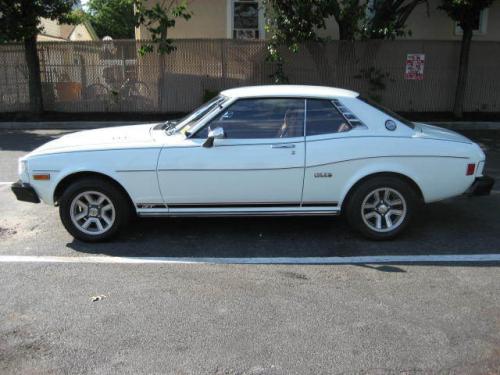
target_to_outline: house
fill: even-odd
[[[89,22],[85,21],[77,25],[61,24],[54,20],[42,18],[41,23],[43,30],[37,37],[37,41],[86,41],[99,40],[98,36]]]
[[[189,0],[189,7],[193,14],[192,18],[188,21],[178,19],[175,28],[169,30],[169,37],[179,39],[184,38],[188,39],[199,38],[262,39],[266,38],[264,27],[265,23],[263,7],[260,0]],[[459,40],[461,36],[461,29],[442,11],[437,9],[441,0],[429,0],[429,14],[424,4],[419,5],[410,16],[406,23],[412,34],[406,38],[418,40]],[[474,39],[484,41],[500,41],[500,2],[494,2],[492,6],[479,14]],[[327,21],[327,30],[322,31],[320,35],[338,39],[338,26],[333,18]],[[136,39],[149,39],[150,35],[145,28],[142,26],[136,29]],[[163,0],[148,0],[148,6]]]

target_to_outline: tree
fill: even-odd
[[[23,42],[25,49],[25,59],[28,70],[29,84],[29,93],[31,110],[36,113],[43,113],[43,104],[40,73],[40,65],[37,50],[37,36],[43,29],[40,22],[41,17],[59,21],[63,23],[70,23],[73,21],[70,16],[71,11],[76,2],[75,0],[0,0],[0,41],[14,41]]]
[[[186,0],[179,1],[175,0],[164,0],[160,3],[155,4],[150,9],[144,4],[144,0],[134,0],[136,22],[136,26],[143,25],[150,34],[152,42],[157,44],[157,52],[162,55],[171,53],[175,48],[173,44],[173,40],[168,38],[168,29],[175,27],[177,19],[189,20],[192,14],[188,7]],[[143,45],[140,50],[140,53],[143,54],[154,51],[154,44],[149,43]]]
[[[160,75],[159,84],[160,90],[158,90],[160,96],[159,99],[160,108],[164,108],[165,98],[160,95],[164,92],[165,78],[165,56],[175,50],[175,47],[172,39],[168,38],[168,29],[175,27],[177,19],[189,20],[192,15],[186,0],[179,1],[175,0],[164,0],[160,3],[156,3],[153,7],[149,8],[145,5],[143,0],[134,0],[135,13],[136,19],[136,26],[144,25],[151,36],[152,43],[146,43],[141,46],[139,50],[139,54],[143,55],[154,51],[156,45],[156,50],[160,55],[160,62],[159,67]]]
[[[364,14],[364,0],[267,0],[263,3],[266,11],[266,31],[271,35],[268,47],[268,60],[277,63],[277,70],[273,76],[276,83],[287,82],[283,70],[283,59],[279,52],[279,47],[284,46],[294,53],[298,51],[300,44],[306,43],[312,55],[316,57],[315,62],[319,71],[328,75],[328,68],[323,44],[324,40],[318,36],[318,31],[326,28],[326,20],[333,16],[339,25],[339,39],[344,40],[354,40],[359,32],[360,21]]]
[[[353,41],[357,39],[392,39],[406,34],[406,22],[412,11],[421,3],[427,3],[428,0],[377,0],[369,4],[367,0],[265,0],[264,5],[266,12],[266,30],[271,36],[268,46],[268,60],[276,63],[278,68],[274,76],[275,83],[286,81],[283,69],[283,59],[279,52],[279,47],[284,46],[293,52],[297,52],[300,44],[306,43],[312,55],[316,57],[316,63],[318,70],[327,76],[321,78],[328,81],[329,70],[324,49],[321,44],[325,41],[317,35],[319,30],[326,29],[326,20],[331,17],[335,19],[339,27],[339,40],[344,41]],[[340,43],[339,48],[339,70],[343,69],[349,64],[349,60],[353,57],[353,45],[349,43]]]
[[[467,82],[469,59],[471,43],[473,35],[473,31],[478,22],[479,15],[482,10],[488,7],[492,4],[493,0],[443,0],[438,9],[444,10],[452,20],[458,23],[462,31],[462,37],[457,82],[453,109],[453,113],[456,118],[462,118],[463,114],[463,104]]]
[[[100,39],[106,36],[110,36],[114,39],[125,39],[134,38],[134,31],[136,18],[134,14],[134,0],[89,0],[86,9],[87,17]]]
[[[406,24],[408,18],[416,7],[422,4],[426,4],[428,13],[429,5],[428,0],[377,0],[368,5],[368,10],[369,14],[366,18],[363,28],[363,36],[367,39],[393,39],[397,37],[402,37],[412,33],[407,29]]]

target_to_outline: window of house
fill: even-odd
[[[483,9],[483,10],[476,13],[475,16],[473,31],[474,34],[486,34],[487,30],[488,9]],[[455,23],[455,34],[458,35],[462,35],[463,31],[461,27],[460,27],[458,23]]]
[[[344,117],[334,106],[330,100],[312,99],[308,99],[307,102],[306,127],[306,132],[307,136],[311,136],[316,135],[349,131],[352,127]]]
[[[209,129],[214,129],[218,127],[222,127],[225,133],[225,137],[229,139],[289,138],[303,136],[304,122],[304,99],[274,98],[258,98],[254,99],[241,99],[236,102],[226,109],[206,126],[195,134],[194,138],[207,138]]]
[[[234,39],[257,39],[261,38],[259,7],[259,2],[255,0],[232,0],[232,30]]]

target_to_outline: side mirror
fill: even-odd
[[[211,130],[209,130],[208,136],[206,140],[203,144],[203,148],[204,147],[208,148],[213,147],[215,138],[216,139],[221,139],[225,137],[225,135],[224,131],[222,127],[216,127],[215,129]]]

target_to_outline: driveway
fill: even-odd
[[[500,254],[500,186],[491,196],[472,199],[462,197],[426,206],[406,233],[393,242],[369,242],[352,233],[342,218],[230,218],[136,220],[114,243],[88,244],[73,240],[61,226],[56,208],[15,201],[6,182],[16,180],[17,158],[43,143],[64,133],[60,130],[19,131],[0,131],[0,261],[0,369],[0,373],[65,373],[259,374],[500,374],[500,262],[469,259],[497,259]],[[500,131],[462,132],[486,146],[488,152],[487,173],[500,180]],[[346,259],[345,264],[308,264],[310,259]],[[131,259],[167,259],[167,263],[125,263]],[[377,259],[402,256],[404,260],[380,264]],[[418,256],[436,256],[436,262],[420,262]],[[7,256],[32,256],[25,264]],[[241,264],[259,259],[267,265]],[[44,262],[53,258],[65,263]],[[92,257],[104,261],[96,264]]]

